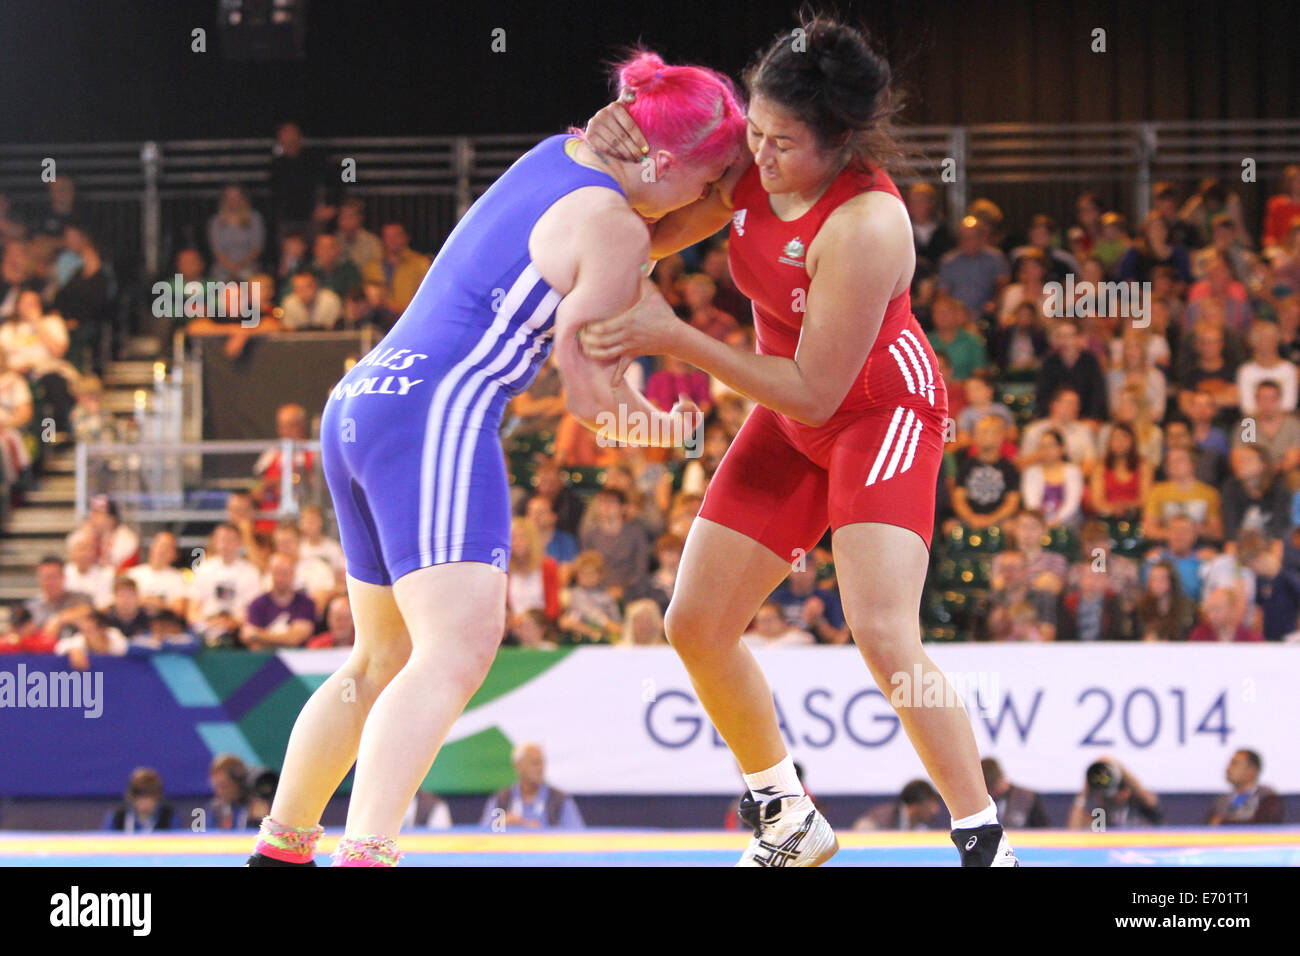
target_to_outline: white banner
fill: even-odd
[[[1088,764],[1105,754],[1119,759],[1147,786],[1159,792],[1207,792],[1225,789],[1224,772],[1232,752],[1243,747],[1259,751],[1264,761],[1263,781],[1282,792],[1300,792],[1300,693],[1300,647],[1272,645],[998,644],[927,646],[965,700],[981,756],[995,756],[1013,783],[1048,792],[1077,792]],[[670,648],[579,648],[539,674],[466,713],[452,730],[451,742],[496,727],[513,743],[534,739],[546,750],[549,780],[567,791],[585,794],[733,794],[742,786],[735,762],[713,730],[675,653]],[[889,703],[854,648],[779,648],[755,654],[771,685],[787,746],[804,768],[809,789],[818,794],[892,793],[925,772]],[[889,693],[912,693],[916,702],[937,703],[937,688],[918,686],[911,675],[902,675]],[[294,669],[313,670],[335,655],[289,653]]]

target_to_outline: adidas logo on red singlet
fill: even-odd
[[[886,481],[898,474],[904,474],[912,465],[922,426],[922,422],[913,410],[898,406],[894,412],[887,433],[867,478],[865,485],[870,486],[879,481]]]
[[[744,225],[748,208],[741,208],[733,211],[732,226],[739,236],[744,236]]]
[[[924,394],[932,407],[934,403],[934,372],[922,344],[910,329],[905,329],[888,348],[903,375],[910,394]]]

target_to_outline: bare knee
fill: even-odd
[[[704,608],[672,601],[665,615],[664,626],[667,640],[682,658],[703,658],[715,653],[735,647],[738,643],[745,624],[728,626]]]
[[[851,612],[847,615],[849,625],[860,652],[872,672],[879,679],[880,675],[910,670],[922,653],[919,620],[916,615],[871,613],[857,614]]]

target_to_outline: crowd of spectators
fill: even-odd
[[[1187,198],[1171,183],[1156,184],[1148,217],[1133,225],[1090,192],[1077,197],[1073,221],[1062,226],[1045,213],[1012,224],[989,199],[977,199],[958,223],[945,222],[936,187],[920,182],[906,190],[918,257],[911,302],[945,369],[951,415],[926,607],[927,637],[994,640],[1287,640],[1300,631],[1300,418],[1300,167],[1289,167],[1257,235],[1248,230],[1240,198],[1220,180],[1205,181]],[[665,411],[684,393],[706,413],[697,451],[603,446],[565,410],[563,388],[552,361],[512,404],[503,436],[515,484],[506,642],[542,648],[574,643],[659,644],[684,541],[709,481],[753,404],[700,370],[665,356],[637,360],[628,376]],[[282,473],[277,450],[260,459],[247,493],[231,495],[227,518],[191,556],[182,557],[169,530],[141,541],[117,521],[114,502],[101,501],[66,549],[40,565],[40,596],[17,610],[0,647],[124,653],[146,641],[181,645],[242,647],[333,646],[351,641],[339,545],[328,537],[328,516],[308,507],[297,522],[275,523]],[[412,297],[431,259],[413,250],[405,223],[370,219],[364,199],[343,192],[291,122],[279,129],[263,208],[238,184],[224,188],[208,221],[176,249],[167,279],[180,285],[163,318],[196,334],[222,336],[231,355],[265,332],[390,326]],[[23,222],[0,200],[0,464],[9,483],[21,487],[39,463],[38,421],[82,441],[125,437],[123,423],[104,411],[95,348],[99,328],[112,325],[117,279],[79,215],[74,182],[63,176],[50,184],[47,208]],[[735,348],[754,349],[751,307],[730,278],[725,234],[659,262],[651,277],[681,319]],[[758,611],[744,639],[754,647],[843,643],[848,638],[827,534]],[[276,419],[280,437],[310,438],[309,412],[286,404]],[[1099,293],[1119,282],[1143,283],[1122,301]],[[194,293],[223,280],[244,283],[216,297]],[[247,294],[256,304],[257,322],[248,323],[237,299]]]

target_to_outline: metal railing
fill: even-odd
[[[1086,187],[1102,191],[1104,200],[1137,220],[1148,212],[1150,183],[1161,178],[1188,183],[1211,175],[1240,179],[1243,160],[1254,160],[1259,188],[1242,197],[1249,213],[1257,217],[1284,164],[1300,161],[1300,119],[1051,124],[1016,123],[902,127],[903,140],[921,154],[917,173],[944,186],[950,218],[960,217],[977,194],[997,200],[1012,223],[1035,211],[1071,215],[1073,194]],[[260,139],[182,140],[100,144],[0,145],[0,191],[9,194],[20,210],[38,208],[47,189],[40,176],[42,159],[55,158],[59,173],[75,177],[84,216],[120,256],[137,252],[145,275],[155,275],[162,266],[167,238],[188,228],[202,230],[225,183],[241,182],[258,201],[266,196],[273,141]],[[356,182],[343,184],[349,194],[364,197],[373,222],[397,218],[407,223],[417,248],[435,249],[470,203],[517,158],[545,134],[500,136],[362,137],[309,140],[338,170],[345,159],[355,160]]]
[[[113,442],[81,443],[76,446],[75,512],[79,522],[87,513],[91,496],[108,493],[119,508],[120,517],[132,526],[212,522],[224,519],[225,495],[203,480],[203,458],[218,455],[256,456],[277,449],[282,463],[277,509],[257,513],[259,518],[279,520],[295,518],[304,504],[320,504],[329,512],[317,441],[274,439],[264,440],[194,441],[121,443]],[[308,468],[298,468],[298,452],[312,452]]]

